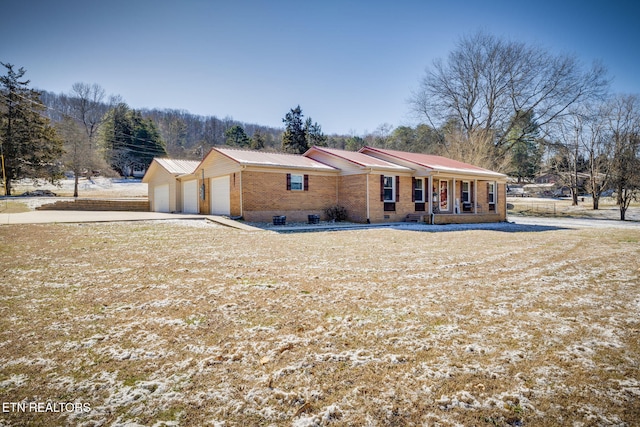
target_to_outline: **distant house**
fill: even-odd
[[[410,220],[436,223],[496,222],[506,220],[506,175],[442,157],[367,147],[355,152],[315,146],[302,155],[264,152],[215,147],[199,162],[169,164],[169,159],[155,159],[142,181],[149,183],[149,197],[151,210],[178,211],[186,212],[197,204],[197,213],[241,217],[248,221],[270,222],[275,215],[286,215],[288,221],[306,221],[309,215],[318,215],[325,220],[325,209],[337,205],[345,207],[350,220],[356,222],[392,222]]]

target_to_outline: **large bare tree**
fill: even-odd
[[[90,164],[89,160],[92,155],[89,144],[89,137],[84,131],[80,124],[75,120],[68,116],[64,116],[63,120],[57,123],[56,128],[58,133],[63,140],[65,153],[63,158],[66,168],[74,173],[74,192],[73,197],[78,197],[79,181],[80,176]]]
[[[415,113],[434,128],[443,129],[447,124],[456,131],[445,139],[447,144],[463,147],[450,149],[459,152],[471,151],[482,158],[474,159],[483,166],[501,169],[511,148],[519,139],[514,139],[513,131],[519,117],[529,114],[543,131],[547,125],[563,114],[575,103],[601,95],[606,89],[608,83],[604,67],[597,63],[586,70],[574,56],[553,54],[543,49],[520,42],[504,40],[481,31],[461,38],[446,60],[436,59],[426,73],[410,102]]]
[[[105,95],[104,89],[99,85],[95,83],[91,85],[79,82],[73,84],[70,96],[70,102],[74,117],[82,124],[89,139],[89,150],[93,147],[94,138],[102,121],[104,116],[110,107],[104,103]]]
[[[636,95],[619,95],[613,99],[609,105],[609,129],[612,147],[611,177],[613,185],[617,193],[617,199],[620,210],[620,219],[625,220],[626,212],[631,202],[640,198],[640,97]]]

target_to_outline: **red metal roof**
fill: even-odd
[[[365,146],[359,152],[371,155],[380,154],[407,162],[436,171],[449,172],[474,173],[484,175],[493,175],[497,177],[505,177],[505,175],[470,164],[440,156],[420,153],[413,153],[394,150],[383,149],[374,147]]]
[[[326,153],[346,160],[363,167],[402,171],[410,171],[410,169],[381,159],[358,152],[336,149],[325,147],[320,147],[314,146],[303,155],[306,156],[313,150]]]

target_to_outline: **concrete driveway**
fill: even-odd
[[[223,225],[247,231],[262,231],[264,230],[223,217],[212,215],[182,214],[178,214],[150,212],[106,211],[62,211],[48,210],[36,211],[38,210],[20,213],[0,213],[0,225],[59,223],[76,223],[99,222],[130,221],[190,219],[208,220]]]

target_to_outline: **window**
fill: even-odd
[[[303,175],[293,175],[292,173],[291,178],[291,190],[295,190],[302,191],[303,189]]]
[[[447,211],[448,209],[448,181],[440,181],[440,188],[439,201],[440,205],[439,207],[440,211]]]
[[[496,207],[495,208],[496,200],[496,183],[494,182],[489,182],[487,186],[488,202],[490,211],[495,211]]]
[[[395,191],[396,193],[395,185],[395,181],[393,176],[383,176],[383,202],[395,202]]]
[[[462,189],[461,193],[463,203],[469,203],[471,202],[470,183],[469,181],[463,181],[462,184]]]
[[[425,201],[424,194],[424,179],[420,178],[414,178],[414,202],[420,203]]]
[[[286,176],[287,180],[287,191],[308,191],[309,187],[309,175],[289,174],[289,172]]]

